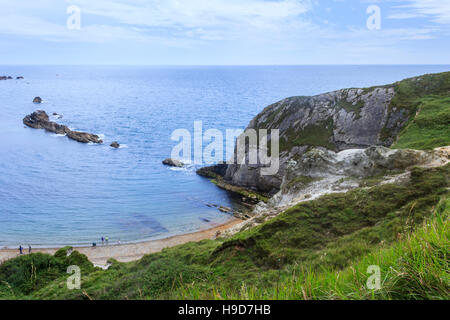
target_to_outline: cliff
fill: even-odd
[[[202,169],[199,174],[209,176],[219,174],[226,183],[264,193],[273,196],[281,190],[291,163],[297,163],[313,150],[326,150],[337,153],[350,149],[364,149],[374,146],[391,147],[409,129],[409,125],[419,116],[427,99],[448,99],[450,92],[450,72],[433,74],[407,79],[393,84],[362,89],[345,89],[309,97],[300,96],[285,99],[267,107],[251,121],[246,130],[253,129],[280,129],[280,168],[277,174],[269,176],[261,175],[262,165],[236,164],[224,165]],[[444,128],[439,133],[438,142],[428,148],[448,145],[450,141],[448,111],[449,101],[444,101],[445,117],[440,119]],[[422,149],[413,145],[413,149]],[[404,157],[400,151],[398,157]],[[386,154],[385,150],[380,152],[382,154]],[[309,176],[308,171],[303,174]]]

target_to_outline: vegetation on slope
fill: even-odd
[[[77,251],[73,251],[71,255],[67,255],[68,247],[57,251],[54,256],[46,254],[38,253],[28,255],[24,255],[14,259],[7,261],[0,265],[0,299],[15,299],[26,298],[27,296],[40,289],[66,272],[69,265],[76,265],[87,272],[91,272],[95,270],[93,264],[88,260],[86,256],[81,254]]]
[[[414,119],[400,134],[397,141],[392,147],[398,149],[402,148],[421,149],[432,149],[437,147],[450,145],[450,97],[432,96],[427,96],[427,97],[420,99],[418,114]]]
[[[433,127],[429,121],[435,111],[448,115],[448,98],[450,95],[450,72],[435,74],[430,74],[403,80],[394,84],[395,94],[389,106],[392,111],[393,108],[406,110],[410,117],[410,122],[400,135],[404,137],[404,141],[399,141],[396,147],[403,148],[407,145],[412,148],[423,149],[448,145],[448,130],[441,131],[433,130]],[[380,136],[383,140],[389,138],[395,139],[392,130],[385,128]],[[418,137],[419,132],[428,136],[426,138],[422,137],[417,143],[413,143],[413,136]],[[426,112],[425,118],[421,118],[421,110]],[[444,120],[435,123],[441,127]],[[432,142],[428,142],[428,138],[432,138]],[[414,119],[419,118],[417,123]]]
[[[425,220],[413,233],[403,234],[400,240],[391,246],[381,246],[342,270],[337,270],[327,267],[314,271],[302,265],[292,266],[287,273],[280,277],[275,288],[263,288],[243,285],[238,291],[231,291],[224,288],[216,288],[213,293],[214,298],[225,299],[316,299],[320,300],[329,299],[437,299],[448,300],[450,296],[450,278],[448,253],[450,244],[450,200],[447,196],[441,201],[431,216]],[[368,290],[367,282],[370,275],[368,271],[371,266],[378,266],[380,270],[380,290]],[[184,291],[184,296],[191,298],[201,298],[204,294],[194,287]]]
[[[437,228],[436,234],[427,233],[427,241],[436,240],[425,247],[431,256],[419,257],[420,233],[412,234],[414,230],[431,216],[440,200],[447,195],[449,167],[413,170],[410,182],[404,185],[385,185],[367,189],[357,189],[347,193],[328,195],[316,200],[300,204],[258,227],[238,233],[230,239],[209,240],[166,249],[159,253],[148,255],[136,262],[120,263],[115,261],[108,271],[96,270],[89,265],[81,267],[82,277],[82,290],[67,290],[66,258],[35,254],[14,259],[0,266],[0,294],[2,298],[86,299],[231,298],[370,298],[373,294],[363,287],[363,280],[367,278],[365,264],[376,260],[384,273],[391,266],[396,270],[412,270],[410,275],[391,272],[390,276],[403,276],[389,281],[388,291],[374,294],[374,298],[448,298],[448,282],[445,278],[448,246],[448,227],[446,245],[444,237]],[[447,227],[448,202],[442,202],[438,211]],[[45,256],[47,260],[62,263],[54,268],[47,263],[30,263]],[[416,291],[415,280],[428,289],[411,292],[404,291],[407,286]],[[405,261],[396,258],[401,247],[405,249]],[[400,240],[409,241],[416,238],[418,242],[396,242]],[[31,278],[38,285],[28,286]],[[431,270],[426,275],[419,270]],[[431,225],[437,226],[437,217]],[[401,281],[412,282],[402,286]]]

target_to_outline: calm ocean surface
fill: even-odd
[[[0,75],[25,76],[24,80],[0,81],[0,246],[86,244],[99,241],[100,236],[109,236],[111,243],[119,239],[123,242],[159,238],[201,230],[229,220],[229,216],[206,206],[206,202],[233,207],[233,202],[229,195],[195,173],[195,167],[191,166],[186,169],[171,169],[161,164],[177,143],[169,139],[173,130],[183,128],[193,132],[193,122],[201,120],[204,128],[231,129],[244,128],[253,117],[267,105],[289,96],[300,95],[311,95],[348,87],[363,87],[390,83],[408,77],[435,72],[450,71],[450,66],[335,66],[261,67],[132,67],[0,66]],[[64,137],[24,127],[22,118],[37,109],[44,109],[50,114],[54,112],[64,115],[63,119],[57,121],[73,129],[95,133],[104,136],[104,145],[83,145]],[[113,149],[108,146],[115,139],[124,146],[120,149]],[[41,105],[31,103],[35,96],[41,96],[45,102]]]

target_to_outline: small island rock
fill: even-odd
[[[180,161],[175,159],[169,158],[167,160],[166,158],[163,162],[164,165],[175,167],[182,167],[185,165]]]
[[[83,132],[79,132],[70,130],[67,126],[58,124],[49,120],[49,117],[45,111],[41,110],[38,110],[27,116],[23,119],[23,122],[26,126],[37,129],[41,129],[58,134],[64,134],[71,139],[75,140],[82,143],[93,143],[100,144],[104,142],[97,135]]]
[[[35,97],[33,100],[33,103],[41,103],[42,101],[43,100],[39,97]]]
[[[115,141],[111,143],[110,146],[114,148],[119,148],[120,146],[121,145],[117,142]]]

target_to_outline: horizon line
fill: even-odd
[[[424,64],[410,64],[406,63],[402,64],[95,64],[91,63],[81,64],[75,63],[77,64],[52,64],[48,63],[38,64],[30,64],[26,63],[24,64],[0,64],[0,67],[15,66],[99,66],[122,67],[190,67],[297,67],[320,66],[388,66],[450,66],[450,63]]]

